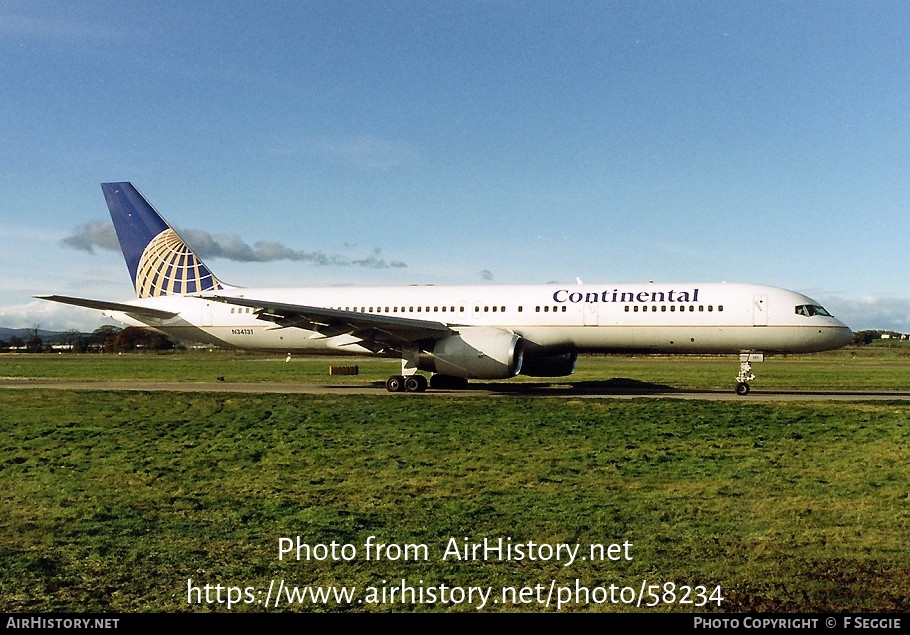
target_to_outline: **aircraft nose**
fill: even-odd
[[[837,346],[841,347],[851,343],[854,341],[854,334],[850,328],[841,323],[839,327],[835,329],[835,333],[834,338]]]

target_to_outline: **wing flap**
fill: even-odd
[[[365,342],[376,343],[382,348],[415,342],[424,339],[435,339],[454,333],[451,327],[441,322],[408,318],[397,316],[364,313],[285,303],[257,299],[225,296],[204,296],[211,300],[253,308],[260,319],[271,321],[284,328],[302,328],[315,331],[326,336],[350,334]]]

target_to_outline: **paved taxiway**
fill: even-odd
[[[754,390],[746,397],[739,396],[730,391],[710,391],[682,390],[669,387],[643,383],[585,382],[574,384],[520,383],[508,384],[471,384],[467,390],[429,390],[424,393],[409,394],[389,393],[382,384],[342,385],[231,382],[76,381],[54,380],[0,379],[0,389],[48,389],[69,390],[194,392],[303,394],[318,395],[368,395],[401,398],[428,398],[444,396],[474,397],[485,396],[516,397],[615,398],[667,398],[697,400],[750,402],[759,401],[848,401],[887,400],[910,401],[910,392],[830,391],[798,391]]]

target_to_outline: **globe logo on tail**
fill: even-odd
[[[168,228],[153,238],[145,248],[139,261],[136,273],[136,291],[139,298],[167,295],[197,293],[205,291],[218,290],[224,288],[220,282],[172,229]]]

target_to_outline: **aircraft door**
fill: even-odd
[[[204,327],[208,327],[212,326],[212,321],[213,303],[210,301],[205,301],[204,305],[202,308],[202,313],[201,317],[200,326]]]
[[[768,298],[766,294],[757,294],[753,296],[753,326],[767,326],[768,324],[767,306]]]
[[[599,304],[596,302],[585,302],[583,310],[583,324],[586,326],[598,326],[598,312]]]

